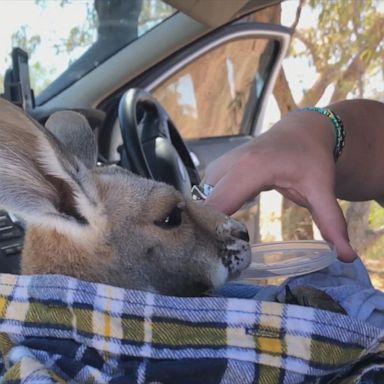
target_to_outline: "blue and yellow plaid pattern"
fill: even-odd
[[[384,360],[381,356],[384,350],[383,331],[343,315],[310,308],[244,299],[214,298],[176,298],[81,281],[70,277],[55,275],[33,276],[19,276],[2,274],[0,278],[0,375],[3,383],[139,383],[201,383],[208,384],[231,383],[291,384],[298,383],[378,383],[369,378],[384,377]]]

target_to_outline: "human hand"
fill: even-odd
[[[298,112],[289,115],[278,123],[267,132],[245,145],[239,147],[213,162],[207,169],[204,182],[216,186],[205,202],[226,214],[232,214],[242,206],[249,199],[257,195],[262,191],[275,189],[294,202],[309,209],[323,237],[335,246],[338,256],[342,261],[351,262],[357,257],[349,242],[345,220],[335,195],[335,164],[333,156],[333,140],[332,125],[329,129],[323,125],[327,123],[323,116],[318,116],[310,112]],[[308,127],[307,117],[311,119]]]

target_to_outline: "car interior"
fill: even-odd
[[[168,186],[145,180],[146,188],[141,188],[143,179],[116,167],[122,167],[142,177],[168,183],[189,198],[198,199],[208,193],[201,184],[207,166],[215,159],[264,132],[269,99],[291,41],[292,29],[266,21],[259,13],[279,4],[281,0],[113,0],[56,1],[36,0],[31,2],[42,12],[51,7],[59,8],[57,24],[69,23],[65,8],[80,7],[86,18],[67,31],[68,41],[51,35],[53,51],[47,57],[41,36],[32,36],[28,43],[42,44],[40,48],[29,47],[23,34],[11,33],[12,49],[4,77],[4,94],[0,95],[25,111],[20,124],[3,124],[2,137],[13,137],[18,145],[3,145],[3,159],[11,170],[18,169],[26,178],[17,177],[5,167],[5,180],[11,173],[16,185],[7,196],[14,198],[33,172],[45,171],[51,193],[68,197],[70,209],[60,211],[62,201],[49,201],[41,217],[56,224],[62,216],[72,236],[84,235],[78,228],[95,227],[85,246],[79,241],[73,242],[82,251],[90,244],[92,262],[79,263],[79,254],[64,246],[63,254],[72,262],[60,262],[72,272],[88,269],[126,281],[126,270],[143,285],[132,286],[115,283],[114,279],[88,279],[84,275],[43,269],[61,258],[57,254],[63,243],[56,225],[44,233],[46,222],[31,222],[41,233],[33,253],[44,267],[36,273],[19,274],[26,223],[12,212],[0,210],[0,372],[4,383],[38,382],[157,383],[339,383],[372,384],[383,382],[384,358],[383,315],[383,294],[373,287],[362,263],[355,269],[336,259],[336,250],[322,241],[312,271],[291,263],[287,255],[306,255],[308,247],[299,248],[297,240],[280,259],[285,275],[270,286],[262,268],[257,281],[247,267],[256,264],[252,247],[256,242],[263,257],[274,243],[261,242],[259,197],[249,200],[233,218],[185,199]],[[179,248],[161,265],[156,251],[160,246],[156,235],[129,221],[133,204],[131,198],[137,196],[148,205],[151,196],[165,197],[174,205],[157,217],[149,215],[159,204],[134,208],[135,218],[149,216],[150,227],[180,225],[182,208],[192,206],[201,212],[200,242],[192,228],[198,214],[186,224],[191,246],[180,236]],[[92,140],[75,140],[93,146],[91,166],[52,136],[52,132],[40,130],[29,116],[44,126],[57,111],[77,111]],[[199,268],[216,284],[199,284],[199,295],[190,290],[181,296],[152,286],[155,277],[161,283],[183,287],[197,269],[192,252],[203,258]],[[348,310],[326,293],[326,288],[333,289],[349,305]],[[176,237],[162,231],[167,247],[161,256],[167,255]],[[48,245],[51,233],[55,247],[46,246],[48,257],[41,262],[40,243]],[[214,249],[215,273],[209,268],[209,261],[204,252],[209,248]],[[144,258],[138,251],[144,240],[154,240]],[[98,204],[97,198],[104,194],[118,204]],[[128,231],[135,227],[137,238],[130,249]],[[117,221],[97,220],[107,212],[119,217]],[[108,179],[108,172],[126,183],[101,183]],[[50,78],[40,83],[32,69]],[[4,101],[4,110],[16,120],[9,110],[18,110]],[[163,188],[161,195],[151,195],[154,185]],[[124,229],[117,235],[111,236],[112,228]],[[188,274],[182,275],[179,270],[188,265]],[[89,182],[89,190],[83,187],[79,180]],[[218,263],[216,256],[225,250],[225,254]],[[33,137],[33,144],[28,144],[24,137]],[[222,221],[213,221],[212,211]],[[17,162],[28,167],[11,167]],[[73,48],[75,40],[85,42]],[[38,22],[46,21],[38,12]],[[114,251],[96,252],[109,247]],[[357,307],[350,297],[359,299]],[[323,257],[324,245],[329,258]],[[93,247],[98,240],[102,247]],[[178,258],[183,251],[187,258]]]
[[[27,52],[15,46],[12,52],[12,64],[5,76],[3,96],[21,107],[42,125],[57,110],[74,110],[85,116],[97,137],[100,164],[117,164],[143,176],[168,183],[189,196],[192,187],[199,184],[208,163],[227,151],[245,142],[261,130],[265,104],[289,43],[290,31],[285,27],[258,23],[255,19],[259,10],[278,2],[270,0],[244,0],[224,3],[219,0],[186,2],[181,0],[168,0],[169,14],[156,25],[138,37],[128,38],[110,23],[124,18],[123,9],[109,10],[105,29],[100,21],[99,36],[90,48],[44,89],[35,95],[30,85],[30,75]],[[0,216],[0,272],[18,273],[24,233],[23,221],[3,210]],[[199,97],[198,103],[204,104],[208,98],[207,106],[193,112],[199,115],[197,120],[189,118],[188,103],[196,108],[196,100],[188,100]],[[226,100],[220,101],[220,94],[225,93],[213,82],[225,75],[228,79]],[[234,94],[234,79],[242,74],[244,93]],[[228,112],[237,123],[215,131],[227,118]],[[213,74],[210,88],[201,68],[208,65],[206,69]],[[97,13],[103,15],[103,3],[95,1]],[[246,52],[249,46],[254,46],[254,57]],[[239,74],[233,75],[234,67],[238,68]],[[236,59],[234,54],[244,52]],[[118,2],[111,2],[113,8]]]

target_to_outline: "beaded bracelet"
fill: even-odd
[[[344,125],[342,121],[339,116],[329,109],[328,108],[314,107],[307,107],[299,110],[300,111],[315,111],[320,113],[323,115],[328,117],[331,121],[334,127],[336,137],[334,151],[333,151],[335,162],[338,159],[342,152],[343,148],[345,144],[345,132]]]

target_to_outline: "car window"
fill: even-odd
[[[17,46],[27,51],[29,55],[31,85],[36,96],[36,104],[40,105],[73,83],[77,81],[118,51],[158,25],[167,18],[174,14],[176,10],[161,0],[131,0],[127,1],[115,0],[69,0],[55,1],[43,0],[27,1],[1,0],[0,33],[2,37],[2,43],[0,47],[0,92],[3,91],[3,76],[7,68],[11,66],[10,52],[13,47]]]
[[[263,91],[273,58],[277,42],[264,37],[251,37],[227,42],[205,53],[180,69],[151,91],[154,95],[166,109],[184,138],[203,138],[219,136],[230,136],[245,133],[250,129],[249,122],[249,113],[255,112],[255,106]]]

